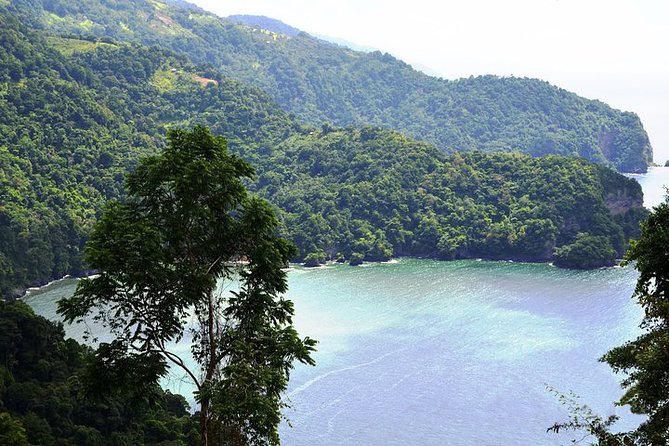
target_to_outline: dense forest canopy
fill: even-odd
[[[75,2],[64,0],[12,0],[11,4],[24,21],[57,34],[69,34],[162,46],[186,54],[195,63],[211,65],[224,74],[260,88],[301,121],[316,125],[330,123],[335,125],[370,124],[396,129],[416,138],[430,142],[446,153],[457,151],[520,151],[537,156],[551,154],[578,155],[595,162],[609,164],[621,172],[644,172],[652,159],[652,149],[639,119],[634,113],[616,111],[602,102],[588,100],[539,80],[486,76],[450,81],[427,76],[388,54],[379,52],[363,53],[336,46],[303,33],[270,31],[254,26],[244,26],[218,17],[184,2],[162,2],[158,0],[84,0]]]
[[[132,388],[127,388],[103,402],[94,402],[86,397],[85,383],[91,371],[86,367],[93,351],[71,339],[65,339],[63,327],[36,315],[24,302],[0,302],[0,423],[0,442],[4,445],[25,446],[36,445],[77,446],[146,445],[165,445],[182,446],[196,444],[198,440],[197,422],[191,415],[185,399],[154,386],[154,405],[149,407],[146,401],[133,399]]]
[[[80,250],[98,211],[106,199],[120,196],[125,172],[134,166],[139,157],[163,146],[165,128],[172,126],[187,126],[194,122],[216,122],[216,132],[224,133],[233,141],[272,141],[290,132],[293,125],[264,94],[228,79],[208,88],[200,82],[201,73],[183,58],[157,48],[143,48],[55,37],[46,38],[39,33],[22,27],[14,17],[6,15],[0,21],[0,158],[1,233],[0,240],[0,287],[6,292],[8,283],[16,284],[37,283],[81,270]]]
[[[204,124],[229,140],[230,149],[254,165],[258,175],[248,186],[276,206],[286,234],[298,244],[300,260],[311,253],[321,258],[384,259],[391,255],[417,255],[444,258],[473,257],[553,260],[553,248],[562,248],[560,264],[585,267],[582,256],[596,252],[592,266],[612,264],[644,215],[638,184],[604,168],[599,168],[581,159],[554,157],[534,159],[517,153],[488,155],[479,153],[445,155],[431,144],[418,142],[393,131],[370,126],[339,128],[324,123],[319,129],[298,122],[260,90],[227,77],[212,68],[202,68],[183,56],[162,48],[70,36],[57,36],[24,26],[14,15],[5,14],[0,19],[0,188],[0,288],[4,294],[21,292],[22,285],[41,283],[64,274],[82,273],[81,248],[104,201],[122,196],[124,174],[136,165],[138,158],[162,148],[166,129]]]
[[[259,176],[257,190],[284,211],[287,231],[305,253],[325,250],[326,258],[349,257],[356,252],[367,260],[385,260],[394,255],[426,256],[446,259],[465,258],[515,259],[544,262],[554,258],[554,247],[569,247],[578,241],[592,247],[594,240],[589,236],[597,236],[607,252],[589,257],[596,266],[613,263],[624,250],[628,239],[638,233],[638,220],[647,214],[641,207],[642,194],[637,182],[581,159],[552,156],[536,158],[520,154],[457,153],[449,156],[442,155],[432,146],[416,142],[395,132],[368,127],[337,130],[326,127],[316,132],[287,139],[268,160],[272,170]],[[558,263],[567,266],[584,266],[583,259],[569,261],[559,256]]]

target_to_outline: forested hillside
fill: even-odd
[[[55,36],[27,28],[10,15],[0,16],[0,289],[5,294],[20,294],[23,285],[41,283],[64,274],[82,272],[81,247],[105,199],[122,196],[124,175],[140,157],[163,148],[165,129],[203,124],[229,139],[230,149],[252,163],[258,171],[251,188],[277,206],[286,234],[298,244],[301,260],[305,255],[380,260],[392,255],[417,255],[443,258],[476,257],[550,260],[555,247],[563,250],[557,260],[567,266],[594,266],[612,263],[645,214],[641,207],[641,191],[637,183],[580,159],[553,157],[535,159],[517,154],[443,154],[430,144],[417,142],[398,133],[369,126],[341,128],[326,125],[316,128],[297,122],[259,90],[226,77],[211,68],[199,68],[185,57],[160,48]],[[583,250],[595,250],[593,265],[583,263]]]
[[[140,157],[163,147],[165,127],[188,126],[197,123],[210,124],[234,142],[243,140],[252,149],[256,140],[272,144],[289,134],[292,124],[271,100],[258,91],[231,80],[208,81],[187,61],[158,48],[145,48],[43,36],[22,26],[11,15],[0,16],[0,205],[0,287],[5,294],[13,286],[43,283],[51,278],[81,272],[81,247],[97,213],[106,199],[121,196],[124,175]]]
[[[181,2],[166,3],[156,0],[11,0],[10,9],[15,8],[24,21],[58,34],[70,34],[159,45],[187,54],[195,63],[211,65],[224,74],[258,87],[270,95],[286,110],[303,122],[319,125],[325,123],[337,125],[368,124],[392,128],[434,144],[445,153],[456,151],[521,151],[535,156],[548,154],[579,155],[595,162],[609,164],[623,172],[643,172],[652,159],[652,149],[638,117],[632,113],[616,111],[601,102],[588,100],[539,80],[488,76],[450,81],[428,77],[388,54],[355,52],[293,31],[282,34],[228,21]]]
[[[640,186],[634,181],[581,159],[552,156],[539,158],[518,154],[457,153],[449,156],[441,154],[431,146],[416,142],[395,132],[366,127],[337,130],[325,127],[321,131],[292,137],[283,142],[267,164],[272,168],[258,178],[258,191],[284,211],[287,231],[304,253],[325,250],[325,257],[363,258],[367,260],[385,260],[394,255],[422,256],[445,259],[462,258],[514,259],[545,262],[554,258],[554,248],[560,247],[557,264],[576,267],[610,265],[623,253],[628,239],[638,233],[638,221],[645,216]],[[581,252],[580,245],[587,245],[588,253]]]
[[[197,422],[190,416],[185,398],[166,392],[156,386],[152,390],[152,398],[156,404],[152,407],[136,397],[134,391],[146,387],[145,383],[135,382],[136,388],[117,388],[114,395],[103,402],[94,402],[85,396],[87,375],[92,372],[85,366],[93,351],[71,339],[66,339],[62,325],[57,325],[34,313],[27,305],[21,302],[6,303],[0,300],[0,432],[0,444],[8,446],[52,445],[60,446],[161,445],[183,446],[196,444],[198,440]]]

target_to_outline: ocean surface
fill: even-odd
[[[636,179],[641,185],[644,192],[644,207],[651,208],[663,202],[667,191],[666,188],[669,184],[669,167],[657,166],[655,167],[649,167],[647,174],[624,174],[628,177]]]
[[[620,415],[619,429],[631,429],[643,419],[613,404],[622,394],[619,379],[607,365],[597,361],[602,354],[638,334],[642,312],[630,297],[638,274],[633,269],[616,267],[589,271],[562,270],[546,264],[478,261],[474,260],[446,262],[418,259],[402,259],[391,262],[354,267],[335,265],[312,269],[294,267],[289,270],[289,296],[295,303],[295,324],[301,334],[318,339],[317,367],[298,366],[292,373],[287,397],[292,407],[285,412],[293,427],[283,424],[280,434],[284,445],[566,445],[583,435],[545,433],[553,423],[567,420],[568,413],[548,387],[577,394],[582,402],[603,416]],[[29,294],[25,299],[40,314],[55,320],[55,300],[73,292],[77,281],[66,279]],[[645,176],[635,176],[646,189],[660,188],[669,174],[669,169],[655,167]],[[187,395],[191,387],[175,372],[164,384]],[[646,192],[649,207],[661,201],[662,193]],[[65,327],[69,335],[80,339],[84,326]],[[187,345],[179,347],[185,354]]]

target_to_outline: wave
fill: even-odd
[[[396,353],[403,349],[398,350],[386,353],[372,360],[367,362],[346,367],[330,371],[315,377],[310,380],[299,386],[295,389],[287,394],[287,397],[290,398],[302,392],[310,387],[314,384],[330,376],[341,373],[375,364],[380,362],[387,357]]]

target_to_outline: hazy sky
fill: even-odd
[[[269,16],[308,32],[346,39],[357,44],[378,48],[414,65],[427,67],[447,79],[483,74],[509,75],[540,78],[591,99],[599,99],[618,109],[633,111],[640,115],[654,148],[656,162],[664,164],[669,154],[669,0],[402,0],[339,0],[335,2],[314,0],[190,0],[203,8],[224,16],[235,14],[252,14]]]

